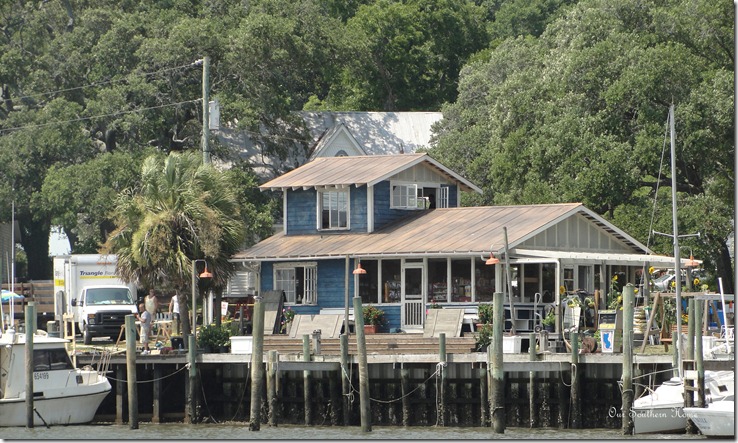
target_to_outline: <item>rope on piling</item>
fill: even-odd
[[[435,403],[436,407],[436,422],[435,426],[438,426],[440,421],[441,411],[439,396],[439,379],[442,379],[443,371],[446,366],[446,362],[439,362],[436,366],[435,379],[436,391],[435,393],[436,399]]]
[[[433,378],[437,376],[442,370],[442,367],[446,365],[446,363],[442,362],[436,365],[436,371],[414,389],[408,393],[402,396],[389,400],[382,400],[371,398],[369,400],[379,403],[387,404],[399,401],[411,395],[423,385],[429,382]],[[350,390],[348,394],[345,394],[352,402],[354,397],[354,392],[359,392],[353,385],[350,378],[346,372],[345,368],[342,368],[342,372],[344,376],[348,379]]]
[[[564,370],[563,369],[563,363],[565,362],[559,361],[560,365],[560,378],[563,385],[570,388],[574,378],[576,375],[577,365],[575,364],[571,364],[571,369],[572,373],[570,383],[568,384],[564,381],[563,374]]]
[[[186,363],[183,367],[175,371],[170,374],[154,379],[146,380],[136,380],[136,384],[150,383],[155,381],[159,381],[170,377],[186,369],[189,369],[189,363]],[[127,383],[127,379],[117,379],[109,376],[105,376],[110,380],[114,380],[112,381]]]
[[[246,393],[249,380],[250,371],[246,371],[246,378],[244,381],[244,388],[238,401],[238,406],[233,416],[229,421],[234,421],[238,414],[243,404],[243,400]],[[203,399],[206,409],[207,409],[209,418],[216,424],[221,423],[213,417],[208,405],[206,397],[206,393],[203,385],[200,371],[197,371]]]

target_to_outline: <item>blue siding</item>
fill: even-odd
[[[351,187],[350,192],[350,232],[367,232],[367,186],[363,186],[358,188]]]
[[[287,235],[317,234],[321,232],[316,228],[317,224],[317,191],[313,189],[307,190],[287,191]],[[366,186],[358,188],[351,188],[350,193],[350,232],[367,232],[367,195]]]
[[[375,230],[381,229],[398,220],[413,214],[413,211],[396,209],[390,209],[391,198],[390,185],[389,181],[384,181],[374,186],[374,226]]]
[[[317,218],[316,205],[317,198],[315,189],[308,189],[310,190],[287,191],[287,212],[286,216],[287,224],[286,235],[310,234],[317,233],[316,224],[316,216]]]
[[[321,308],[330,308],[343,307],[345,296],[344,286],[345,282],[345,259],[337,259],[335,260],[322,260],[318,262],[318,302]],[[352,304],[353,295],[353,275],[349,273],[349,303]],[[353,269],[353,260],[350,260],[350,269]]]
[[[318,305],[290,305],[290,308],[299,314],[318,314],[321,308],[343,308],[345,301],[344,285],[345,281],[345,259],[318,261]],[[385,311],[386,322],[384,326],[384,333],[391,329],[400,327],[400,306],[396,305],[387,306],[383,305],[376,305]],[[260,293],[274,289],[273,272],[273,262],[261,262],[261,284]],[[349,307],[353,308],[354,287],[352,274],[349,274]],[[351,259],[348,266],[353,270],[355,263]]]

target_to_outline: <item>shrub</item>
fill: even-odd
[[[476,351],[485,351],[491,343],[492,339],[493,326],[490,324],[483,324],[477,331],[474,335],[476,344]]]
[[[494,307],[492,303],[486,303],[484,304],[479,304],[478,309],[478,319],[481,324],[491,324],[493,321]]]
[[[230,343],[230,338],[232,332],[230,323],[224,323],[223,325],[219,326],[213,323],[202,327],[197,336],[198,346],[202,348],[209,347],[214,349],[223,346],[228,346]]]

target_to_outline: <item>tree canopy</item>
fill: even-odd
[[[683,242],[712,269],[732,283],[728,246],[733,204],[733,12],[729,3],[704,0],[364,0],[171,0],[164,2],[125,0],[37,2],[17,0],[0,3],[0,196],[0,219],[8,222],[14,201],[31,278],[49,278],[48,235],[52,226],[60,224],[72,239],[72,252],[90,252],[104,243],[116,224],[111,214],[115,195],[138,185],[143,160],[155,152],[164,154],[198,150],[202,131],[202,57],[211,58],[211,95],[221,103],[221,119],[258,138],[265,128],[279,137],[261,139],[263,154],[280,160],[291,154],[282,140],[309,142],[293,116],[299,110],[405,111],[443,111],[444,119],[438,124],[430,154],[484,188],[484,195],[469,197],[467,204],[502,204],[581,201],[658,252],[669,252],[671,240],[651,236],[651,231],[671,231],[670,175],[665,123],[669,104],[675,104],[680,231],[705,235]],[[256,190],[259,181],[233,149],[213,143],[215,161],[231,163],[239,184],[240,217],[248,217],[246,243],[257,241],[281,206]]]
[[[732,6],[690,0],[661,2],[628,0],[614,3],[600,0],[584,0],[572,6],[550,23],[540,37],[522,36],[506,39],[483,59],[469,64],[462,70],[458,100],[443,107],[444,120],[439,124],[436,147],[431,153],[483,187],[485,192],[478,202],[486,204],[522,204],[579,201],[608,218],[658,252],[671,253],[672,239],[653,237],[652,231],[671,232],[670,164],[669,141],[666,126],[669,104],[676,107],[677,178],[680,233],[703,233],[702,238],[685,240],[683,247],[691,248],[732,287],[732,277],[727,245],[731,227],[733,177],[732,160],[733,58],[725,49],[732,37]]]

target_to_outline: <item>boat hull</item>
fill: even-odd
[[[660,433],[682,433],[686,430],[687,421],[683,410],[683,406],[679,404],[674,404],[655,407],[633,408],[633,422],[635,434]]]
[[[696,408],[692,407],[683,409],[685,414],[699,429],[702,434],[708,437],[735,437],[735,431],[734,401],[722,401],[710,404],[707,408]]]
[[[34,399],[34,426],[83,424],[91,422],[100,404],[111,390],[107,389],[102,391],[80,395],[50,398],[38,397]],[[27,426],[26,405],[25,399],[0,400],[0,427]]]

